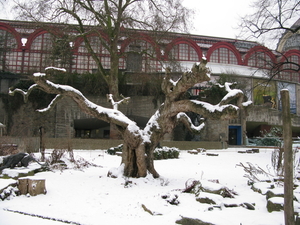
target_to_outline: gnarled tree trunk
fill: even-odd
[[[117,129],[120,133],[124,141],[121,166],[124,166],[124,175],[130,177],[145,177],[149,173],[155,177],[159,177],[158,172],[154,169],[153,155],[155,148],[162,139],[166,133],[170,133],[178,123],[182,123],[192,131],[198,132],[203,128],[204,124],[200,124],[199,126],[195,126],[185,112],[193,112],[200,115],[204,118],[217,119],[215,120],[236,118],[238,116],[239,108],[245,108],[249,106],[251,102],[243,102],[244,94],[239,90],[230,88],[231,83],[227,83],[221,88],[225,88],[228,94],[223,97],[219,104],[214,105],[196,100],[184,99],[183,97],[186,92],[197,83],[210,80],[210,72],[206,65],[205,59],[199,64],[195,64],[191,71],[185,73],[175,83],[170,76],[170,71],[166,70],[166,75],[162,83],[162,90],[165,95],[165,101],[150,119],[144,129],[139,128],[136,124],[117,109],[118,105],[128,101],[128,98],[124,98],[118,102],[114,102],[112,95],[107,95],[114,109],[105,108],[91,102],[79,91],[69,86],[56,84],[53,83],[47,79],[48,75],[58,70],[63,70],[56,68],[46,68],[46,74],[40,73],[34,74],[35,84],[30,87],[27,92],[17,89],[9,92],[12,95],[17,92],[22,94],[26,102],[31,91],[36,88],[40,89],[51,94],[57,94],[48,107],[38,111],[43,112],[51,109],[61,98],[66,97],[72,98],[84,112],[96,118],[115,125]],[[237,99],[237,105],[228,104],[232,99]]]

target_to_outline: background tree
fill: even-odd
[[[295,0],[258,0],[253,3],[252,8],[254,9],[253,14],[249,14],[242,18],[242,27],[244,32],[248,33],[252,37],[265,39],[277,43],[280,38],[289,37],[300,32],[300,24],[296,24],[299,20],[300,2]],[[293,194],[293,182],[291,178],[293,164],[292,155],[292,146],[291,121],[289,99],[288,91],[281,90],[281,95],[283,98],[283,103],[284,109],[283,114],[284,140],[284,156],[285,174],[284,191],[285,201],[284,199],[285,224],[290,225],[295,224],[294,219]],[[277,63],[270,69],[270,79],[274,78],[277,74],[284,72],[285,70],[300,73],[300,67],[299,62],[294,62],[285,57],[285,60]]]
[[[251,102],[244,102],[244,95],[242,91],[237,89],[230,89],[231,83],[225,83],[223,87],[227,94],[215,105],[197,100],[193,100],[185,98],[187,90],[195,84],[210,80],[210,71],[206,66],[206,60],[202,60],[200,64],[194,66],[191,71],[183,74],[176,82],[171,79],[170,71],[166,70],[166,75],[162,83],[161,88],[165,95],[164,103],[160,106],[154,115],[149,120],[144,129],[139,128],[136,124],[117,109],[118,105],[125,101],[128,101],[128,97],[116,103],[111,95],[107,95],[114,108],[112,109],[105,108],[91,102],[79,91],[69,86],[56,84],[47,79],[56,72],[56,68],[50,68],[46,69],[46,74],[40,73],[34,74],[33,79],[35,83],[25,92],[20,89],[16,89],[9,92],[13,95],[15,92],[23,94],[25,101],[34,89],[39,89],[45,92],[57,95],[45,109],[39,110],[42,112],[49,110],[63,97],[69,97],[73,99],[84,112],[94,117],[109,123],[115,124],[123,139],[122,165],[124,168],[124,175],[131,177],[145,177],[149,172],[155,177],[159,177],[159,173],[155,170],[153,162],[153,152],[166,133],[170,133],[180,121],[189,129],[198,132],[204,127],[204,122],[197,126],[195,126],[185,112],[191,112],[202,115],[203,118],[208,118],[218,120],[234,118],[238,116],[239,109],[248,107]],[[228,103],[235,99],[236,105]]]
[[[285,32],[297,33],[300,29],[300,27],[292,27],[298,18],[299,20],[300,3],[299,1],[291,0],[255,0],[250,6],[253,13],[246,15],[240,19],[242,20],[241,26],[242,30],[242,35],[249,38],[254,37],[255,39],[259,38],[263,38],[268,41],[275,41],[276,44],[278,40],[282,35]]]
[[[174,31],[186,31],[188,26],[188,19],[192,12],[183,6],[180,0],[102,0],[98,1],[90,0],[64,0],[60,1],[54,0],[36,0],[32,1],[18,1],[17,5],[15,9],[18,13],[18,18],[24,19],[37,22],[53,22],[66,25],[66,27],[54,32],[63,32],[64,30],[73,31],[74,36],[82,38],[89,53],[96,63],[98,71],[97,72],[105,81],[109,88],[109,92],[118,98],[119,94],[119,90],[118,86],[119,82],[119,60],[122,56],[119,51],[119,43],[121,39],[128,38],[134,38],[135,34],[134,29],[141,29],[145,31],[152,31],[153,36],[158,38],[163,36],[164,33]],[[95,35],[102,45],[110,54],[110,70],[106,69],[92,43],[93,39],[92,35]]]
[[[273,48],[277,47],[271,43],[278,43],[280,39],[284,38],[288,38],[292,36],[300,33],[300,2],[293,0],[257,0],[252,3],[250,7],[253,13],[246,15],[241,18],[241,35],[247,39],[254,39],[258,40],[263,43]],[[270,69],[269,75],[271,79],[281,73],[286,71],[291,72],[300,72],[300,67],[299,63],[293,61],[286,57],[284,60],[269,65]],[[279,55],[284,56],[282,52],[277,52]]]

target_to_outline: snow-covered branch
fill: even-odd
[[[113,98],[113,95],[111,94],[107,94],[107,97],[108,103],[109,101],[112,105],[113,109],[118,110],[118,106],[121,104],[128,104],[130,99],[130,97],[124,97],[121,93],[120,97],[123,98],[119,101],[115,102]]]
[[[58,101],[62,99],[64,96],[59,94],[55,96],[55,97],[46,108],[37,110],[37,111],[42,113],[50,110],[56,105]]]
[[[196,126],[193,124],[190,118],[191,117],[188,117],[186,113],[180,112],[182,113],[178,113],[177,116],[178,121],[184,124],[188,129],[194,133],[198,133],[204,128],[205,124],[206,123],[201,123],[200,125]]]
[[[224,89],[228,92],[227,93],[222,99],[219,104],[220,106],[228,104],[231,100],[236,99],[237,99],[237,104],[240,108],[242,106],[244,107],[249,106],[252,102],[253,101],[248,101],[247,104],[243,104],[244,94],[242,90],[238,89],[231,89],[231,86],[235,84],[236,83],[225,82],[225,84],[224,85],[216,84],[221,88],[226,88]]]
[[[23,91],[22,89],[17,88],[13,90],[10,87],[9,90],[9,95],[14,96],[15,93],[20,93],[23,97],[25,103],[27,103],[28,99],[28,98],[31,92],[35,89],[39,89],[38,85],[36,84],[34,84],[30,86],[27,91]]]
[[[46,79],[48,78],[51,72],[56,71],[63,71],[63,69],[51,67],[46,69],[46,73],[35,73],[33,77],[35,84],[30,87],[27,92],[20,89],[10,90],[10,94],[19,93],[23,95],[25,100],[27,101],[29,95],[33,89],[37,88],[47,93],[52,94],[56,94],[56,96],[47,107],[37,111],[42,112],[47,111],[53,107],[56,103],[64,97],[69,97],[73,99],[84,112],[94,117],[107,122],[115,124],[124,129],[130,124],[135,124],[135,123],[118,110],[102,107],[90,101],[78,90],[70,86],[65,85],[56,84]]]
[[[179,99],[185,94],[188,89],[192,87],[197,83],[199,83],[210,80],[210,75],[211,71],[206,67],[207,62],[205,58],[203,58],[201,62],[193,65],[191,71],[185,72],[177,81],[173,81],[171,78],[169,69],[166,70],[166,75],[162,83],[162,90],[166,95],[166,99],[170,101],[178,100]]]

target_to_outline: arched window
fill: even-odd
[[[256,53],[252,54],[248,61],[248,65],[252,67],[263,68],[268,69],[272,68],[273,64],[271,59],[268,55],[263,52],[254,52]]]
[[[228,64],[238,64],[238,61],[234,53],[229,49],[224,47],[220,47],[220,48],[215,49],[210,56],[210,60],[208,61],[212,62]]]
[[[249,66],[258,68],[263,69],[270,69],[274,67],[275,61],[276,61],[275,56],[269,49],[263,46],[256,46],[251,49],[248,52],[245,57],[245,64]]]
[[[155,49],[152,44],[147,41],[138,39],[131,42],[127,45],[125,49],[126,55],[126,70],[132,72],[148,72],[153,73],[162,71],[162,68],[160,63],[157,58],[157,54]]]
[[[282,66],[281,70],[280,75],[279,77],[284,80],[295,82],[299,83],[300,81],[300,51],[296,50],[290,50],[283,56],[280,62]]]
[[[18,45],[17,47],[17,42],[13,34],[5,30],[0,29],[0,71],[19,72],[21,71],[22,53],[17,51]]]
[[[199,57],[196,51],[193,47],[188,44],[184,43],[181,43],[176,45],[170,50],[169,57],[170,60],[185,61],[190,61],[197,62],[199,61]]]
[[[89,53],[88,48],[85,43],[86,42],[82,41],[78,49],[78,54],[76,59],[77,61],[76,65],[77,65],[76,71],[79,73],[87,72],[87,71],[91,73],[95,72],[98,68],[98,66],[95,61]],[[99,37],[95,36],[91,36],[90,38],[89,36],[89,42],[92,48],[94,53],[96,53],[100,60],[104,69],[110,69],[110,55],[108,51],[103,45],[100,40]]]
[[[42,33],[36,36],[33,40],[30,46],[29,53],[29,61],[30,73],[39,71],[43,71],[46,67],[52,66],[51,53],[53,46],[54,37],[49,33],[43,32]]]

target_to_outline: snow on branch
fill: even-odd
[[[13,95],[16,93],[19,93],[23,95],[25,101],[27,103],[28,97],[33,89],[37,88],[49,94],[55,94],[56,96],[50,103],[46,108],[38,110],[40,112],[45,112],[49,110],[54,107],[56,103],[64,97],[69,97],[74,100],[83,111],[84,112],[94,117],[104,121],[118,125],[120,127],[125,128],[129,125],[132,125],[134,128],[135,122],[131,120],[118,110],[103,107],[96,104],[87,99],[80,91],[68,85],[55,84],[47,79],[54,72],[59,71],[57,72],[65,71],[64,69],[52,67],[46,68],[46,73],[35,73],[33,77],[35,84],[29,87],[30,88],[26,91],[19,89],[10,90],[8,94]],[[129,101],[129,98],[124,98],[120,101],[115,104],[121,104],[121,102]]]
[[[207,62],[208,61],[203,58],[201,62],[199,63],[195,63],[190,71],[185,72],[177,81],[173,81],[171,77],[171,72],[169,68],[166,69],[166,74],[162,83],[162,90],[165,94],[167,99],[171,101],[178,99],[190,88],[194,86],[197,83],[201,83],[205,81],[209,81],[210,79],[210,73],[211,73],[210,69],[206,67]]]
[[[108,103],[109,101],[112,105],[113,109],[118,110],[118,106],[121,104],[128,104],[130,99],[130,97],[124,97],[121,93],[120,97],[123,98],[119,101],[115,102],[113,98],[113,95],[111,94],[107,94],[107,97]]]
[[[222,99],[219,104],[221,106],[229,103],[231,100],[236,99],[237,99],[237,105],[240,106],[244,106],[244,107],[249,105],[253,102],[251,101],[249,101],[245,104],[241,102],[243,102],[244,94],[242,90],[238,89],[231,89],[231,86],[237,83],[224,82],[226,83],[224,85],[216,84],[221,88],[226,88],[224,89],[228,92],[227,93]]]
[[[57,102],[63,98],[64,96],[59,94],[55,96],[55,97],[46,108],[38,110],[37,111],[42,113],[48,111],[54,107],[57,103]]]
[[[177,119],[178,121],[183,123],[189,130],[195,133],[198,133],[204,128],[205,124],[206,123],[202,123],[198,126],[195,126],[192,122],[190,118],[191,117],[188,117],[186,113],[185,113],[182,112],[177,114]]]
[[[23,97],[25,103],[29,102],[28,101],[28,98],[30,94],[34,89],[38,89],[39,88],[37,84],[34,84],[30,86],[27,91],[23,91],[22,89],[17,88],[13,90],[10,87],[9,90],[9,95],[14,96],[15,93],[20,93]]]

